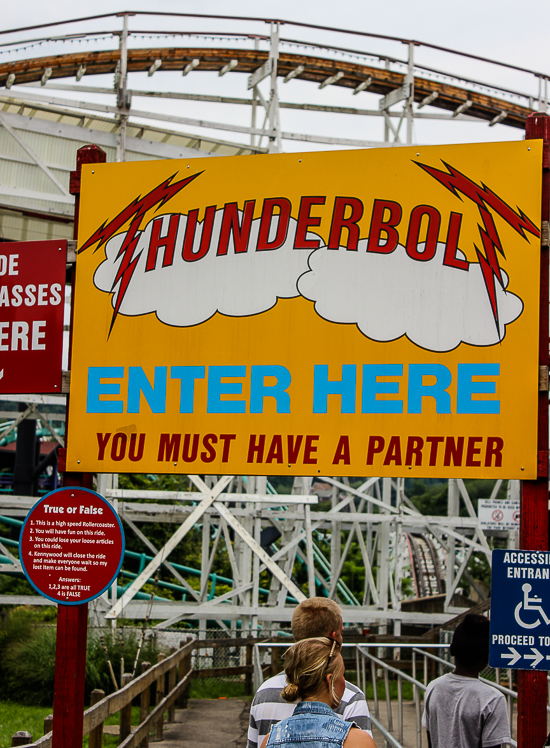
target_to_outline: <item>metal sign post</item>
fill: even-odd
[[[80,748],[82,741],[84,698],[84,682],[86,658],[88,603],[77,605],[59,605],[58,609],[54,693],[52,748]],[[74,238],[77,239],[80,207],[80,177],[83,164],[94,163],[105,163],[106,153],[96,145],[87,145],[77,151],[77,169],[70,174],[70,191],[75,197],[74,226]],[[92,474],[81,472],[64,472],[64,485],[92,489]],[[75,297],[75,268],[73,264],[69,361],[71,357],[74,303]],[[65,470],[66,450],[60,450],[59,459],[60,473]],[[69,441],[69,396],[67,402],[66,445]]]
[[[101,595],[115,581],[121,566],[124,552],[124,536],[121,523],[111,505],[97,493],[84,488],[61,488],[39,499],[28,514],[21,532],[19,544],[21,565],[28,580],[40,594],[58,603],[52,747],[77,748],[82,742],[87,626],[87,603]]]
[[[542,230],[540,259],[541,263],[540,286],[539,368],[540,376],[538,411],[538,476],[536,480],[522,481],[521,500],[520,549],[548,551],[548,398],[549,326],[548,308],[549,298],[549,256],[550,170],[550,116],[536,112],[528,117],[526,125],[526,140],[543,139],[542,207],[541,212]],[[518,701],[517,738],[519,748],[530,748],[543,745],[547,732],[547,672],[521,670],[518,674]]]

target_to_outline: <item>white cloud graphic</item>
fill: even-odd
[[[275,250],[256,251],[260,219],[252,220],[247,253],[235,253],[232,233],[226,255],[216,256],[223,213],[222,208],[215,213],[209,251],[201,259],[190,262],[181,259],[187,216],[181,215],[175,243],[173,265],[162,267],[164,252],[159,250],[155,271],[146,272],[146,263],[152,228],[152,220],[141,233],[133,257],[140,256],[118,312],[129,316],[156,313],[160,321],[168,325],[185,327],[199,324],[207,320],[217,312],[229,316],[242,317],[262,313],[273,307],[279,298],[291,298],[299,295],[296,287],[297,279],[308,269],[307,260],[311,250],[293,250],[297,222],[291,217],[284,245]],[[94,283],[100,290],[111,292],[116,274],[122,261],[117,256],[126,234],[118,234],[106,244],[106,259],[95,272]],[[203,224],[198,222],[192,251],[199,252]],[[168,235],[170,215],[164,215],[160,236]],[[274,241],[277,229],[276,216],[270,228],[269,241]],[[117,284],[113,301],[114,306],[121,286]],[[307,239],[319,239],[309,231]],[[242,211],[238,219],[242,223]]]
[[[162,323],[178,327],[194,326],[203,323],[218,312],[231,317],[244,317],[267,312],[281,298],[303,297],[313,302],[316,313],[329,322],[356,325],[363,335],[375,341],[386,342],[406,336],[417,346],[436,352],[451,351],[463,342],[476,346],[496,345],[504,337],[507,325],[519,317],[523,308],[521,298],[507,291],[508,277],[503,271],[505,290],[495,283],[499,325],[497,330],[480,265],[472,262],[467,271],[443,265],[445,244],[438,244],[434,257],[427,261],[412,260],[400,244],[391,254],[367,252],[368,240],[360,240],[357,251],[344,249],[330,250],[324,245],[315,250],[294,250],[296,221],[290,217],[285,242],[277,249],[257,251],[260,218],[252,220],[247,252],[236,252],[231,231],[226,254],[217,255],[224,210],[215,211],[208,251],[199,259],[187,262],[182,256],[188,217],[175,213],[154,218],[162,221],[160,237],[168,236],[171,218],[179,216],[173,256],[164,268],[165,251],[160,247],[154,269],[146,270],[153,220],[141,232],[132,256],[137,262],[119,309],[120,314],[134,316],[155,313]],[[106,258],[95,271],[95,286],[109,294],[124,258],[118,256],[126,234],[118,234],[105,245]],[[192,249],[194,254],[199,253],[204,223],[197,223]],[[277,232],[276,216],[270,228],[269,241],[273,242]],[[121,286],[117,281],[112,301],[115,307]],[[320,239],[314,233],[308,232],[307,239]],[[239,224],[243,223],[243,213],[239,211]]]
[[[317,314],[330,322],[355,324],[366,337],[384,343],[406,335],[414,344],[426,349],[439,352],[452,350],[462,342],[477,346],[490,346],[498,343],[505,336],[505,327],[520,316],[524,305],[520,298],[496,285],[499,326],[497,330],[480,265],[473,262],[466,271],[442,265],[446,245],[438,244],[435,256],[430,261],[416,261],[407,256],[404,246],[399,246],[390,254],[367,252],[368,240],[359,241],[357,251],[349,251],[342,247],[332,251],[323,246],[309,255],[309,270],[298,280],[298,289],[301,295],[314,302]],[[503,272],[505,288],[508,284],[508,276]],[[417,250],[424,251],[421,243]]]

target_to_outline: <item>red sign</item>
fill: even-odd
[[[0,247],[0,394],[35,393],[60,393],[61,388],[64,301],[67,241],[37,241],[29,242],[3,243]]]
[[[39,500],[29,512],[22,529],[19,542],[20,558],[24,573],[29,581],[40,594],[56,602],[71,605],[85,603],[96,598],[109,588],[117,576],[121,566],[125,547],[123,530],[118,515],[110,504],[96,492],[84,488],[68,487],[51,492]]]

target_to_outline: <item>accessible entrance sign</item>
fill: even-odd
[[[538,340],[542,142],[427,147],[87,165],[82,173],[70,404],[71,436],[66,467],[72,471],[102,472],[404,476],[532,479],[537,475]]]
[[[20,535],[20,558],[23,570],[28,580],[39,593],[53,601],[67,605],[83,604],[95,599],[108,589],[116,579],[122,564],[125,544],[122,526],[118,515],[110,504],[96,492],[81,487],[66,487],[49,493],[36,503],[27,516]]]
[[[39,393],[61,393],[65,276],[67,257],[67,241],[36,241],[26,242],[4,243],[0,245],[0,394]]]
[[[496,668],[504,668],[550,670],[550,553],[546,551],[513,550],[509,551],[499,549],[492,552],[491,612],[490,633],[490,651],[489,664]]]

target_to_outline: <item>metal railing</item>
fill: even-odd
[[[404,715],[403,682],[412,684],[415,724],[416,748],[422,748],[426,743],[423,732],[422,717],[424,695],[430,680],[429,669],[429,660],[438,665],[438,676],[454,668],[454,664],[427,650],[448,650],[448,644],[428,644],[420,648],[416,645],[395,642],[391,643],[362,644],[356,646],[357,684],[365,692],[367,683],[367,664],[370,664],[370,672],[373,689],[374,714],[370,714],[373,723],[383,736],[385,745],[397,748],[404,748]],[[412,676],[367,651],[374,648],[379,649],[411,649],[412,659],[411,664]],[[518,693],[500,683],[500,671],[491,670],[495,675],[495,681],[480,676],[481,681],[490,685],[503,693],[507,700],[510,731],[512,731],[514,708],[514,703]],[[390,674],[394,676],[397,682],[397,735],[394,734],[394,710],[390,689]],[[386,726],[380,722],[380,699],[378,695],[378,683],[383,682],[384,699],[386,703]],[[518,742],[511,739],[508,745],[516,747]],[[419,668],[422,672],[422,681],[417,676]],[[421,658],[420,669],[418,659]]]
[[[426,748],[427,742],[422,724],[424,695],[430,680],[454,668],[453,663],[438,656],[433,652],[448,651],[448,644],[430,644],[422,645],[399,642],[379,642],[363,644],[344,644],[346,661],[351,659],[349,648],[355,648],[356,684],[366,694],[369,679],[373,692],[369,705],[372,724],[383,738],[385,747],[405,748],[405,704],[403,688],[405,682],[412,686],[414,722],[414,739],[416,748]],[[494,675],[494,680],[480,676],[481,681],[490,685],[503,693],[507,700],[510,731],[512,730],[517,692],[501,683],[502,670],[487,669],[484,673]],[[290,643],[267,642],[254,645],[254,691],[260,686],[263,680],[262,658],[268,654],[266,650],[276,647],[288,647]],[[394,665],[371,652],[371,650],[391,650],[399,656]],[[411,674],[396,666],[405,663],[400,659],[404,649],[411,652],[410,666]],[[393,698],[389,681],[396,682],[397,699]],[[385,701],[385,724],[381,714],[381,705]],[[409,722],[407,744],[411,744],[411,731]],[[512,684],[511,671],[506,669],[508,682]],[[511,739],[508,745],[516,747],[518,742]],[[379,696],[379,688],[383,695]]]

